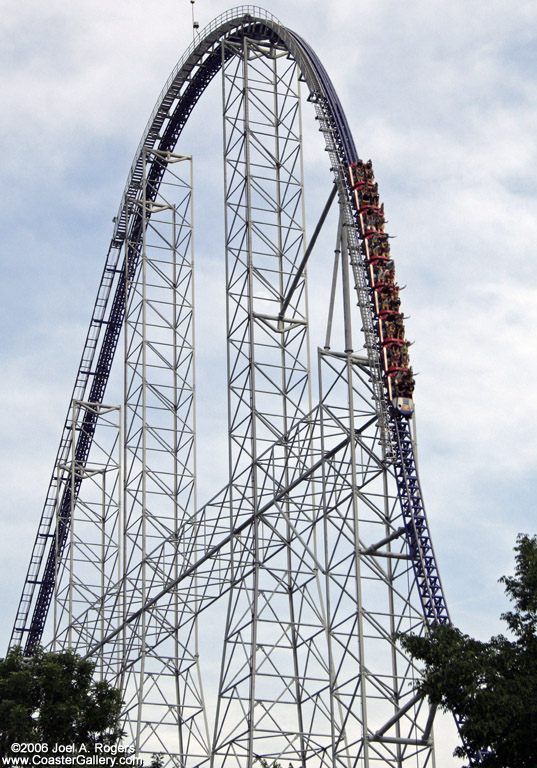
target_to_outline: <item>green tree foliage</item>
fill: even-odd
[[[512,610],[501,615],[515,639],[509,640],[501,634],[487,642],[476,641],[453,626],[435,625],[427,637],[408,636],[399,638],[401,643],[413,657],[425,663],[424,673],[419,688],[433,703],[454,714],[460,722],[460,732],[465,746],[456,748],[454,755],[470,759],[481,751],[483,768],[535,768],[537,764],[537,538],[520,534],[515,548],[515,576],[500,579],[505,586],[507,595],[514,605]]]
[[[8,755],[10,744],[17,742],[44,742],[51,747],[55,744],[73,744],[91,749],[96,742],[115,744],[122,735],[119,725],[121,702],[120,694],[106,682],[95,682],[93,676],[95,665],[71,651],[56,653],[39,650],[30,659],[25,659],[20,648],[15,648],[8,653],[5,659],[0,659],[0,756]]]

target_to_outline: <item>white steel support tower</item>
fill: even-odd
[[[207,744],[197,646],[196,620],[182,631],[179,620],[180,609],[195,616],[197,609],[196,581],[185,605],[173,587],[151,613],[145,609],[155,590],[177,577],[188,561],[187,538],[175,535],[183,523],[196,519],[194,351],[192,201],[192,159],[169,152],[143,149],[141,194],[126,199],[126,217],[139,214],[142,232],[126,238],[124,265],[126,293],[124,344],[125,389],[125,528],[124,572],[121,586],[125,605],[125,622],[120,636],[125,651],[122,672],[128,738],[140,752],[167,752],[173,742],[179,759],[206,752]],[[137,245],[142,244],[139,264],[131,268],[130,257],[137,258]],[[138,614],[136,622],[126,623],[126,618]],[[154,183],[162,170],[163,177],[159,186]]]
[[[68,489],[70,505],[66,508],[61,502],[61,496],[56,497],[55,552],[59,552],[59,538],[63,530],[68,529],[67,543],[62,557],[55,557],[55,591],[53,605],[53,645],[55,649],[80,645],[87,648],[103,640],[110,625],[115,626],[121,619],[121,605],[109,590],[110,583],[117,583],[121,577],[122,569],[121,553],[122,543],[122,428],[120,407],[73,400],[70,424],[70,440],[67,444],[66,462],[58,466],[57,487]],[[90,462],[81,463],[76,456],[76,446],[81,436],[92,430],[92,452]],[[102,678],[108,672],[100,658],[98,670]],[[120,660],[116,655],[113,663],[117,666]]]
[[[52,642],[96,659],[98,673],[123,691],[125,739],[146,759],[156,752],[177,768],[252,768],[258,760],[285,768],[426,768],[434,765],[432,730],[434,711],[414,692],[418,672],[397,641],[398,633],[425,632],[431,623],[449,621],[427,526],[408,421],[396,413],[387,393],[378,304],[370,279],[372,240],[366,231],[349,168],[359,162],[343,111],[330,81],[311,47],[269,15],[249,5],[220,17],[198,36],[173,72],[160,97],[133,163],[119,213],[12,639],[31,653],[43,636],[47,614],[53,616]],[[222,90],[225,233],[213,237],[225,263],[228,430],[228,480],[212,499],[198,498],[196,487],[196,406],[194,282],[191,158],[177,152],[180,134],[201,94],[220,69]],[[327,203],[311,233],[306,233],[302,121],[316,118],[329,158],[323,198]],[[325,287],[325,328],[308,317],[306,264],[315,259]],[[114,355],[125,395],[121,407],[102,406]],[[330,252],[315,245],[323,227],[332,227]]]
[[[299,85],[297,67],[283,47],[245,39],[223,43],[224,155],[225,170],[228,373],[229,409],[229,465],[232,509],[242,513],[234,516],[233,525],[248,521],[232,552],[232,580],[236,583],[229,592],[215,735],[215,764],[253,764],[256,755],[277,754],[303,758],[303,726],[296,612],[301,609],[292,581],[299,562],[290,545],[298,509],[284,491],[299,466],[300,472],[311,463],[308,448],[300,459],[285,443],[311,409],[306,291],[304,275],[297,284],[285,313],[281,308],[304,255],[303,194]],[[247,555],[254,568],[242,578],[236,568]],[[285,721],[290,732],[275,738],[274,721]]]

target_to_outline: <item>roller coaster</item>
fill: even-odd
[[[425,632],[432,624],[449,622],[419,481],[413,439],[414,381],[395,265],[371,162],[359,158],[340,100],[316,53],[303,39],[262,9],[246,5],[223,14],[198,34],[164,86],[135,155],[117,216],[10,642],[31,654],[39,644],[71,648],[96,660],[99,673],[121,687],[126,737],[141,755],[161,752],[176,766],[252,766],[258,759],[296,766],[433,766],[433,709],[414,692],[418,671],[395,640],[399,632]],[[218,73],[222,72],[229,482],[212,498],[198,505],[196,486],[196,407],[193,267],[192,161],[180,137],[201,96]],[[317,374],[312,374],[306,276],[307,265],[320,258],[315,246],[334,208],[338,213],[324,343],[317,346]],[[302,144],[302,91],[327,149],[326,204],[309,239],[305,231]],[[122,403],[106,404],[105,394],[114,363],[125,379]],[[357,324],[364,344],[355,351]],[[340,312],[342,334],[334,330]]]

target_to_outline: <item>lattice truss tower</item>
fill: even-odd
[[[247,7],[223,15],[199,35],[166,84],[133,163],[109,252],[11,642],[31,650],[44,634],[55,648],[69,647],[96,660],[98,673],[123,691],[125,737],[143,756],[161,752],[176,766],[252,766],[258,757],[295,767],[433,766],[432,732],[433,710],[414,693],[416,670],[395,639],[399,632],[419,632],[447,617],[426,524],[408,422],[390,408],[382,380],[371,294],[348,175],[349,158],[340,103],[312,49],[264,11]],[[177,138],[203,90],[219,69],[222,74],[225,224],[225,258],[229,481],[210,501],[196,494],[196,407],[193,266],[192,160],[178,151]],[[305,233],[301,95],[311,102],[306,119],[316,119],[328,149],[325,208],[309,239]],[[310,257],[326,264],[327,320],[323,338],[310,338],[305,266]],[[114,358],[125,379],[123,403],[105,406],[104,391]],[[325,220],[336,222],[333,253],[317,253],[313,247]]]

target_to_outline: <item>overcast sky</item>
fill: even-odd
[[[385,206],[404,299],[414,367],[419,373],[416,390],[420,472],[436,552],[452,619],[464,631],[484,639],[502,629],[498,616],[507,607],[498,578],[511,570],[517,532],[535,533],[537,366],[535,331],[537,319],[537,6],[533,0],[385,0],[273,1],[265,7],[312,45],[331,76],[349,120],[361,157],[372,158]],[[8,641],[112,227],[131,160],[150,113],[167,76],[192,38],[189,0],[87,0],[82,4],[59,0],[0,0],[1,117],[1,311],[2,315],[0,457],[0,567],[1,655]],[[460,764],[450,757],[453,741],[450,725],[439,727],[437,765],[441,768]],[[202,27],[229,7],[225,0],[196,0],[195,13]],[[208,164],[207,142],[200,136],[198,146],[181,148]]]

